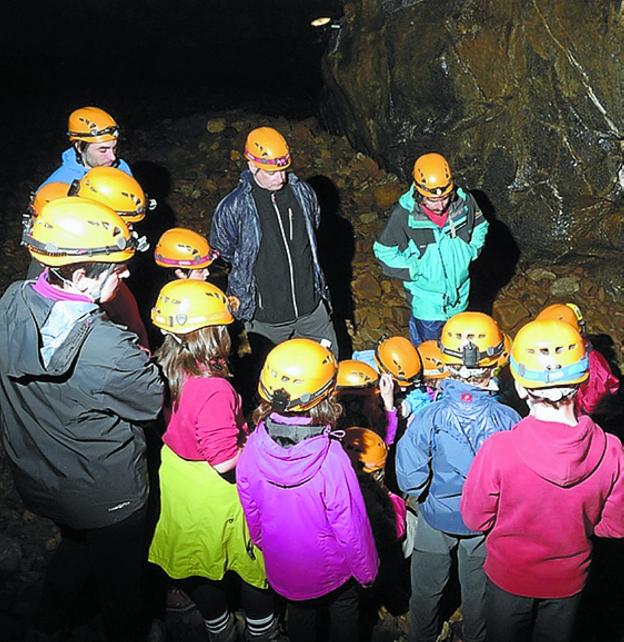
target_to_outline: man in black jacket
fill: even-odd
[[[0,301],[0,433],[20,496],[29,510],[55,521],[63,537],[46,573],[37,624],[44,633],[63,637],[62,628],[69,621],[74,604],[91,572],[95,576],[107,638],[113,642],[140,640],[139,603],[141,570],[144,560],[145,511],[148,489],[144,434],[140,424],[157,418],[162,404],[163,385],[157,368],[138,345],[137,336],[107,319],[100,306],[113,298],[121,280],[129,274],[127,264],[135,252],[134,241],[123,220],[105,205],[69,196],[48,203],[24,231],[23,241],[33,258],[47,267],[36,281],[19,281],[9,286]]]
[[[249,132],[245,147],[248,170],[242,173],[239,185],[218,204],[213,216],[209,242],[231,266],[228,282],[228,294],[237,298],[240,304],[233,314],[243,321],[249,335],[259,335],[274,344],[295,337],[306,337],[322,342],[337,355],[338,349],[335,331],[331,320],[329,291],[319,262],[315,234],[320,222],[320,212],[316,195],[309,185],[287,171],[291,163],[289,148],[282,134],[269,127],[260,127]]]

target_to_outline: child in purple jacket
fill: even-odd
[[[264,553],[267,576],[273,589],[288,600],[288,628],[291,642],[312,642],[317,639],[315,629],[318,611],[324,607],[329,611],[331,640],[349,642],[357,640],[358,600],[356,582],[364,586],[371,586],[377,574],[378,556],[359,485],[349,459],[338,440],[332,438],[331,432],[342,410],[331,395],[335,385],[337,363],[331,351],[310,339],[297,338],[286,341],[273,348],[267,357],[259,382],[259,394],[263,400],[254,416],[258,426],[248,440],[237,466],[238,490],[253,541]]]

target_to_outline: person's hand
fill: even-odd
[[[380,377],[379,384],[380,395],[384,404],[385,411],[390,411],[394,409],[394,383],[391,375],[387,373],[383,373]]]
[[[230,295],[228,297],[228,305],[231,311],[234,312],[238,310],[240,306],[240,301],[236,296]]]

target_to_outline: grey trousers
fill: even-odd
[[[440,630],[439,613],[440,603],[444,589],[449,579],[453,549],[457,549],[459,579],[461,588],[463,623],[463,642],[484,642],[486,638],[485,629],[485,596],[486,578],[483,568],[485,557],[484,536],[458,536],[447,534],[432,528],[421,515],[418,520],[411,563],[410,632],[409,642],[435,642]]]
[[[266,323],[261,321],[253,320],[245,322],[245,329],[248,334],[254,333],[264,337],[274,344],[278,344],[288,339],[302,337],[313,339],[320,342],[324,340],[329,342],[328,348],[338,357],[338,347],[336,333],[330,316],[322,299],[316,308],[310,314],[302,316],[290,322],[275,324]]]

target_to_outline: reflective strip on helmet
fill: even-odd
[[[442,196],[452,187],[453,183],[452,179],[445,185],[432,188],[415,180],[415,183],[419,188],[435,197],[436,196]]]
[[[119,237],[116,245],[104,246],[92,248],[66,248],[58,246],[52,243],[42,243],[33,238],[31,234],[25,229],[22,236],[22,244],[32,248],[38,252],[50,256],[90,256],[107,255],[113,253],[130,249],[136,250],[137,243],[134,238]]]
[[[260,164],[266,165],[270,165],[274,166],[278,168],[286,167],[290,162],[290,154],[288,153],[284,156],[273,159],[270,159],[261,157],[257,157],[247,150],[246,155],[247,159],[253,162]]]
[[[208,261],[212,262],[219,257],[219,252],[216,250],[211,250],[207,255],[197,256],[191,259],[172,259],[165,257],[161,254],[155,253],[155,259],[163,263],[172,267],[191,267],[194,265]]]
[[[589,361],[586,354],[581,360],[554,370],[530,370],[522,364],[515,360],[513,356],[510,356],[510,364],[512,371],[516,373],[525,380],[533,382],[538,382],[547,384],[556,383],[563,380],[563,383],[571,380],[575,380],[584,375],[589,370]]]
[[[110,135],[114,137],[114,138],[118,138],[119,134],[119,126],[110,126],[100,130],[92,129],[88,132],[84,132],[68,131],[68,136],[78,138],[91,138],[98,137],[106,135]]]
[[[315,392],[302,394],[299,398],[291,399],[287,392],[283,388],[277,389],[271,394],[260,378],[259,384],[267,399],[270,399],[272,404],[276,401],[278,401],[279,408],[274,408],[282,412],[289,411],[298,406],[309,406],[310,403],[324,396],[327,391],[334,387],[335,379],[331,378],[326,384]]]

